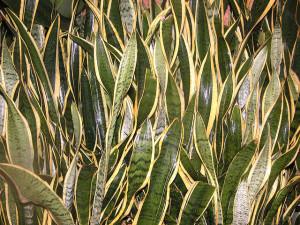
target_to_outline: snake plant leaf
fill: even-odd
[[[6,202],[5,202],[7,206],[6,207],[6,211],[8,219],[8,220],[10,223],[11,224],[18,224],[18,215],[17,204],[18,202],[13,191],[13,189],[9,188],[8,184],[5,183],[4,185],[6,197]]]
[[[103,220],[109,215],[106,214],[110,213],[107,209],[113,200],[116,195],[118,195],[118,192],[120,188],[124,185],[123,182],[123,181],[126,177],[126,175],[127,169],[125,164],[123,164],[118,170],[116,174],[109,179],[113,181],[111,181],[108,189],[105,195],[105,197],[103,201],[103,207],[105,210],[102,221]]]
[[[197,112],[195,120],[194,133],[195,147],[196,145],[197,152],[199,155],[208,175],[209,180],[213,185],[217,185],[215,165],[213,152],[212,147],[210,143],[206,134],[206,130],[204,122],[200,114],[198,113]]]
[[[217,38],[218,42],[217,43],[218,51],[216,51],[217,55],[218,64],[218,68],[220,72],[221,78],[224,82],[226,79],[226,78],[232,70],[231,65],[232,65],[232,61],[231,54],[229,47],[224,37],[223,36],[221,36]]]
[[[129,99],[125,100],[124,107],[124,112],[122,124],[120,130],[120,141],[124,141],[132,132],[134,128],[134,121],[133,106],[131,100],[128,98]]]
[[[2,51],[1,60],[2,58],[1,64],[3,75],[4,82],[5,86],[5,89],[9,97],[12,97],[13,92],[19,80],[19,77],[14,66],[13,61],[6,42],[6,39],[4,39],[2,45]]]
[[[215,75],[213,73],[213,68],[211,55],[208,51],[208,53],[202,63],[204,64],[200,77],[200,82],[198,100],[198,110],[204,122],[208,132],[211,130],[215,115],[215,111],[217,104],[217,84]]]
[[[191,99],[187,107],[182,119],[184,131],[183,143],[183,147],[189,151],[189,146],[191,145],[191,141],[193,137],[193,126],[195,114],[196,93],[191,98]]]
[[[174,43],[173,38],[172,32],[173,30],[174,19],[172,16],[165,18],[165,21],[161,21],[160,24],[160,37],[161,47],[163,51],[163,53],[168,62],[171,64],[173,43]]]
[[[272,104],[274,104],[272,108],[269,110],[271,110],[266,117],[268,118],[263,118],[262,130],[260,140],[260,147],[262,147],[268,137],[268,130],[270,127],[270,135],[272,143],[272,144],[277,142],[280,127],[281,125],[283,109],[283,96],[279,96]]]
[[[270,174],[268,181],[268,185],[271,189],[271,187],[278,176],[282,170],[283,170],[295,160],[299,151],[299,144],[293,148],[282,155],[277,159],[276,159],[272,165],[271,171]]]
[[[219,107],[218,116],[219,120],[222,120],[224,116],[227,112],[231,103],[233,94],[234,86],[234,78],[233,74],[228,74],[228,75],[223,85],[220,95],[221,97],[219,101]]]
[[[33,173],[19,166],[15,165],[0,163],[0,172],[12,185],[15,189],[18,194],[19,198],[21,202],[25,203],[30,201],[47,209],[51,214],[56,223],[63,225],[73,225],[74,223],[73,219],[71,215],[64,206],[62,201],[46,182]]]
[[[190,99],[194,93],[195,89],[195,71],[192,57],[191,52],[185,39],[184,36],[181,36],[180,39],[178,54],[179,65],[182,83],[183,87],[183,91],[185,103],[186,107],[188,104]]]
[[[282,19],[282,38],[284,42],[287,46],[289,50],[289,52],[292,52],[292,50],[294,47],[297,37],[297,22],[295,18],[296,13],[297,9],[297,2],[291,1],[287,2],[286,2],[283,10]]]
[[[107,149],[110,149],[112,142],[112,135],[114,132],[115,127],[117,118],[120,111],[121,110],[122,102],[128,91],[131,85],[136,65],[137,57],[137,47],[136,34],[133,34],[128,43],[122,58],[119,69],[118,74],[115,85],[114,92],[112,112],[110,124],[107,135]]]
[[[34,152],[33,149],[32,137],[30,129],[28,123],[21,113],[17,108],[14,103],[11,99],[6,93],[2,86],[0,86],[0,91],[7,104],[8,111],[7,126],[6,132],[7,144],[7,148],[10,161],[15,164],[22,166],[27,169],[33,171]]]
[[[171,0],[171,2],[172,10],[176,18],[178,26],[180,33],[183,29],[183,27],[185,19],[186,10],[185,5],[185,1],[183,0]]]
[[[119,5],[119,1],[117,0],[111,0],[110,2],[109,0],[109,5],[107,10],[107,14],[110,20],[111,20],[115,27],[117,32],[119,35],[122,40],[124,36],[123,26],[122,25],[122,21],[119,8],[114,6]]]
[[[114,84],[115,84],[109,56],[103,40],[100,36],[97,35],[95,41],[94,46],[95,44],[94,51],[94,57],[95,71],[98,79],[101,83],[108,94],[112,102],[113,96]]]
[[[283,48],[282,43],[282,37],[281,28],[278,20],[275,24],[271,42],[271,51],[270,55],[272,68],[274,74],[272,75],[277,76],[278,76],[280,71],[280,64],[281,64]]]
[[[246,126],[244,131],[243,132],[243,143],[248,143],[254,139],[255,133],[257,128],[255,124],[256,124],[255,121],[257,121],[258,100],[258,87],[254,88],[252,92],[251,92],[247,102],[246,109]]]
[[[115,48],[120,51],[122,51],[124,48],[123,39],[122,41],[116,29],[114,26],[114,25],[110,19],[104,14],[104,22],[106,33],[106,38],[108,43]],[[108,46],[107,48],[109,49]]]
[[[81,37],[70,33],[69,35],[72,41],[74,41],[76,43],[85,50],[92,56],[93,56],[94,52],[94,47],[92,43],[91,43],[85,39]]]
[[[226,170],[228,166],[232,161],[232,160],[235,156],[240,150],[241,149],[242,137],[242,129],[241,116],[241,112],[238,106],[235,106],[232,111],[230,119],[228,123],[228,130],[227,134],[225,138],[224,155],[224,167]]]
[[[93,225],[99,223],[100,215],[101,210],[104,197],[105,186],[107,177],[108,170],[109,156],[111,149],[114,134],[118,115],[119,115],[121,108],[123,100],[129,89],[131,85],[135,69],[137,57],[137,49],[136,36],[137,35],[133,34],[130,39],[125,50],[123,57],[121,61],[118,74],[115,85],[114,92],[112,112],[110,123],[107,131],[106,138],[106,146],[99,163],[97,174],[96,188],[94,198],[93,205],[92,214],[90,222]]]
[[[84,225],[88,225],[90,209],[89,205],[90,205],[92,182],[93,176],[96,170],[97,169],[93,166],[83,166],[78,172],[78,176],[77,181],[75,187],[76,197],[75,195],[76,208],[78,217],[80,224]]]
[[[169,187],[175,176],[176,169],[179,163],[178,164],[179,151],[181,143],[181,122],[178,120],[174,120],[171,124],[166,130],[163,137],[162,141],[160,143],[160,154],[153,167],[151,174],[149,188],[146,196],[142,206],[139,210],[137,215],[133,223],[134,224],[152,225],[159,224],[162,222],[167,209],[169,198]]]
[[[196,32],[197,34],[196,39],[196,43],[199,57],[201,61],[203,61],[205,57],[205,56],[209,50],[209,46],[211,45],[210,38],[210,28],[207,16],[207,13],[204,1],[197,1],[196,12]]]
[[[43,58],[44,64],[47,71],[52,88],[54,94],[58,92],[59,88],[58,85],[60,84],[58,83],[59,79],[58,75],[59,69],[59,64],[58,66],[59,61],[58,57],[59,57],[58,53],[59,41],[60,21],[60,17],[56,17],[52,24],[51,25],[48,31],[45,42],[45,48]]]
[[[71,110],[73,125],[75,139],[75,143],[76,149],[78,149],[80,145],[82,137],[82,122],[81,117],[77,108],[76,104],[74,103],[73,102],[71,106]]]
[[[141,189],[145,182],[150,182],[146,179],[150,174],[150,166],[154,159],[154,140],[152,128],[150,120],[146,120],[141,126],[137,133],[133,144],[133,148],[132,152],[131,159],[128,171],[128,181],[127,186],[128,184],[127,197],[128,201],[131,202],[136,192]]]
[[[277,192],[277,193],[274,200],[272,202],[269,209],[266,214],[264,221],[264,224],[267,225],[271,225],[274,218],[276,218],[275,214],[276,216],[277,211],[280,207],[284,201],[286,197],[300,181],[300,176],[296,176],[289,181],[287,185]]]
[[[262,113],[264,118],[268,112],[269,112],[279,96],[281,92],[281,86],[279,78],[279,76],[274,74],[273,75],[265,91],[265,93],[263,97]]]
[[[212,186],[201,182],[195,182],[188,192],[185,196],[184,201],[181,208],[177,224],[193,225],[202,215],[208,206],[212,199],[213,195],[215,191],[215,187]]]
[[[240,180],[242,176],[246,171],[246,170],[249,166],[255,152],[256,146],[255,142],[251,142],[236,154],[229,166],[227,171],[222,189],[221,200],[223,213],[224,215],[228,215],[227,211],[229,211],[229,204],[232,197],[235,193],[238,187]],[[224,221],[228,221],[228,217],[227,219]]]
[[[158,102],[159,84],[157,79],[151,75],[150,71],[146,69],[145,79],[144,90],[141,98],[139,102],[138,113],[137,120],[137,124],[140,125],[146,118],[150,118],[153,114]]]
[[[36,14],[36,9],[37,11],[39,1],[35,0],[27,0],[24,7],[24,25],[30,30],[32,29]]]
[[[272,151],[271,140],[270,136],[269,136],[264,146],[255,162],[250,171],[248,178],[248,185],[249,190],[248,191],[250,202],[252,203],[258,193],[267,181],[271,171],[271,159]]]
[[[34,156],[35,160],[34,163],[34,167],[36,166],[38,154],[38,147],[39,137],[41,134],[40,130],[41,124],[40,119],[34,107],[30,101],[26,92],[25,88],[22,84],[19,93],[19,103],[18,107],[20,111],[27,121],[32,135],[32,140],[34,151]]]
[[[181,148],[180,155],[180,162],[185,170],[186,170],[188,174],[193,180],[197,181],[201,180],[202,181],[206,181],[206,179],[198,172],[198,168],[197,170],[192,163],[191,158],[190,160],[189,156],[184,148]]]
[[[12,20],[15,24],[23,41],[26,46],[28,51],[26,51],[26,52],[31,60],[32,63],[36,73],[39,78],[40,79],[43,86],[46,94],[49,112],[52,120],[56,123],[58,122],[58,118],[57,105],[56,101],[53,95],[53,93],[49,79],[49,77],[44,64],[43,64],[41,56],[39,53],[39,50],[30,34],[26,31],[26,29],[24,25],[19,19],[11,10],[7,9],[7,12]]]
[[[238,92],[237,101],[238,104],[241,109],[246,105],[248,98],[250,94],[250,86],[251,84],[249,76],[245,75],[244,79],[243,79],[239,82],[242,82]]]
[[[86,72],[84,71],[81,78],[81,90],[82,110],[83,122],[84,134],[87,148],[91,150],[95,148],[94,147],[96,143],[96,128],[92,98],[91,91],[90,82]]]
[[[90,77],[91,91],[94,110],[95,115],[95,119],[97,131],[97,140],[100,141],[101,146],[103,150],[105,146],[105,137],[107,126],[106,121],[105,106],[107,101],[106,100],[104,96],[103,90],[100,86],[100,84],[97,78],[95,70],[94,61],[90,56],[88,59],[88,64]]]
[[[78,158],[77,153],[76,153],[69,167],[64,180],[63,191],[63,201],[66,208],[70,210],[72,206],[73,202],[74,194],[74,187],[76,182],[77,172],[77,162]]]
[[[167,63],[163,53],[162,46],[159,40],[157,40],[155,44],[154,53],[154,65],[155,71],[157,75],[160,86],[160,89],[162,93],[165,93],[167,88],[168,76],[168,74]]]
[[[166,93],[166,104],[168,115],[168,117],[169,121],[173,121],[176,118],[181,119],[181,115],[182,107],[181,99],[179,93],[178,88],[174,79],[172,75],[170,73],[169,75]]]
[[[130,34],[132,33],[135,27],[135,23],[136,19],[135,14],[135,9],[132,0],[120,0],[119,3],[119,7],[121,19],[124,26],[127,32]]]
[[[146,73],[147,69],[150,69],[150,62],[148,54],[149,54],[148,51],[147,47],[142,39],[140,35],[137,34],[137,43],[138,53],[136,66],[135,75],[137,81],[138,91],[137,89],[138,95],[138,100],[140,100],[146,88],[145,83],[146,77]]]
[[[234,201],[233,214],[233,225],[247,225],[249,221],[250,211],[251,206],[250,205],[250,199],[248,185],[246,181],[242,181],[238,186]]]
[[[285,97],[283,104],[282,114],[281,118],[281,122],[280,127],[278,132],[278,136],[277,140],[282,149],[285,149],[288,144],[290,131],[290,113],[289,115],[290,109],[289,104],[287,99]]]
[[[260,50],[254,59],[253,62],[251,69],[252,77],[251,81],[252,87],[253,89],[256,86],[260,78],[262,72],[266,63],[268,53],[268,49],[266,45],[265,47]]]

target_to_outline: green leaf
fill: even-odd
[[[137,46],[138,50],[137,61],[136,65],[135,76],[137,81],[138,91],[137,89],[138,95],[138,100],[140,100],[145,92],[145,90],[147,87],[145,84],[147,78],[146,77],[147,74],[146,73],[147,69],[150,69],[150,62],[148,54],[149,49],[148,51],[147,47],[140,36],[140,35],[137,34]]]
[[[169,187],[171,183],[174,179],[175,172],[179,162],[178,163],[179,152],[181,141],[181,123],[176,119],[166,130],[162,140],[160,144],[160,154],[154,165],[151,173],[149,189],[145,198],[144,202],[135,219],[134,224],[141,225],[154,225],[159,224],[162,222],[167,209],[169,198]]]
[[[155,71],[157,75],[160,86],[160,89],[162,93],[165,93],[167,88],[168,77],[167,62],[164,56],[161,44],[159,40],[160,39],[156,39],[154,51],[154,65]]]
[[[248,185],[246,181],[242,181],[239,185],[234,199],[233,216],[233,225],[247,225],[249,221],[250,211],[251,208],[250,203],[250,199]]]
[[[51,25],[48,31],[45,42],[45,48],[43,58],[45,67],[48,73],[49,78],[52,88],[53,93],[57,92],[58,87],[57,87],[59,79],[58,75],[59,71],[59,67],[58,63],[59,63],[58,57],[59,57],[58,53],[59,41],[60,17],[57,16]]]
[[[109,5],[107,15],[108,13],[109,18],[112,22],[116,29],[116,30],[121,38],[123,39],[124,35],[122,23],[119,7],[117,7],[115,6],[119,4],[119,1],[117,0],[112,0],[108,2],[110,3]]]
[[[210,27],[208,21],[206,9],[204,1],[197,1],[196,12],[196,38],[196,43],[199,57],[202,63],[203,59],[204,61],[205,56],[209,50],[209,46],[211,45],[210,38]]]
[[[33,149],[32,137],[30,129],[28,123],[21,113],[16,107],[14,103],[6,93],[2,86],[0,84],[0,90],[1,94],[4,98],[7,104],[8,110],[7,125],[6,132],[7,148],[10,161],[14,164],[19,165],[29,170],[33,171],[34,152]]]
[[[107,131],[106,138],[106,145],[105,150],[102,155],[99,164],[97,174],[96,188],[95,193],[92,212],[91,220],[91,224],[99,224],[100,214],[101,210],[103,201],[108,170],[109,157],[110,153],[117,120],[118,116],[120,112],[123,100],[127,93],[131,85],[135,69],[137,57],[137,48],[136,37],[134,33],[129,41],[122,58],[120,65],[118,74],[115,85],[114,92],[112,112],[110,123]]]
[[[267,225],[271,225],[274,218],[276,218],[276,215],[277,211],[284,202],[284,201],[286,197],[300,181],[300,176],[295,176],[289,181],[287,185],[277,192],[277,193],[274,200],[272,202],[269,209],[266,214],[265,218],[264,219],[264,224]]]
[[[231,53],[228,45],[224,37],[223,36],[221,36],[217,38],[218,42],[217,43],[218,51],[216,51],[217,55],[218,63],[218,67],[222,80],[223,82],[232,70],[231,66],[232,66],[233,63],[232,62]]]
[[[178,53],[179,66],[183,88],[183,92],[186,106],[188,105],[190,99],[194,93],[195,89],[195,75],[194,66],[191,53],[187,43],[183,35],[182,37],[181,35]]]
[[[81,91],[82,111],[83,123],[84,133],[86,145],[88,149],[93,150],[96,143],[96,125],[95,121],[93,104],[91,91],[90,82],[87,75],[85,71],[84,71],[81,78]]]
[[[229,218],[226,219],[227,214],[228,215],[227,211],[231,211],[233,209],[229,209],[229,205],[230,201],[233,197],[238,187],[240,180],[242,176],[246,171],[247,167],[248,168],[251,161],[255,152],[256,146],[255,142],[251,142],[236,154],[229,166],[227,171],[222,189],[221,199],[223,214],[225,215],[225,219],[226,223],[232,223],[228,221]]]
[[[0,163],[0,172],[10,183],[14,187],[18,194],[19,200],[23,203],[32,202],[45,208],[50,212],[54,220],[57,224],[64,225],[73,225],[74,223],[71,215],[64,206],[62,201],[57,195],[50,187],[47,183],[42,180],[36,175],[29,171],[21,167],[14,165]]]
[[[217,88],[216,78],[212,71],[212,66],[213,68],[211,55],[208,51],[208,53],[202,63],[203,69],[200,73],[200,82],[198,100],[198,110],[202,117],[206,127],[208,131],[210,131],[212,124],[211,126],[212,121],[209,121],[215,118],[214,117],[214,108],[217,103],[216,87]]]
[[[139,102],[138,110],[137,123],[139,126],[146,118],[150,118],[153,114],[158,102],[159,85],[157,79],[151,75],[150,71],[146,69],[145,80],[145,81],[143,93]]]
[[[216,185],[217,185],[217,181],[215,168],[214,163],[214,158],[212,147],[210,143],[206,134],[206,130],[204,122],[200,114],[198,113],[197,112],[196,117],[194,131],[194,136],[195,144],[197,152],[199,155],[208,175],[208,178],[211,184]]]
[[[146,120],[141,126],[137,133],[133,144],[133,148],[132,152],[131,159],[128,171],[128,181],[127,186],[128,184],[127,197],[128,201],[131,202],[136,192],[147,182],[146,178],[150,171],[150,166],[154,159],[154,142],[152,128],[150,120]]]
[[[132,1],[130,0],[120,0],[119,3],[119,7],[121,19],[124,26],[127,32],[131,34],[133,31],[135,27],[135,19],[136,21],[135,14],[135,9]]]
[[[283,49],[281,28],[278,20],[275,24],[271,42],[271,51],[270,55],[273,74],[273,76],[278,76],[280,72],[280,64],[281,64]]]
[[[185,1],[183,0],[171,0],[171,2],[172,10],[176,18],[179,30],[180,32],[183,28],[185,19],[185,10],[186,12],[185,5]]]
[[[296,159],[297,155],[299,151],[299,147],[300,145],[298,144],[292,149],[282,155],[277,159],[276,159],[272,165],[272,166],[268,182],[268,187],[271,188],[274,182],[279,175],[282,170],[283,170]]]
[[[63,192],[63,201],[66,208],[70,210],[72,206],[73,202],[74,192],[74,188],[76,180],[77,174],[77,162],[78,158],[77,153],[76,153],[69,167],[65,177],[64,179]]]
[[[71,107],[71,111],[72,117],[73,125],[75,140],[75,145],[76,149],[79,149],[81,143],[82,135],[82,121],[79,112],[75,103],[72,103]]]
[[[189,151],[189,148],[191,144],[193,136],[193,126],[195,114],[196,93],[191,97],[191,99],[187,107],[182,119],[184,130],[183,147],[187,150]]]
[[[177,224],[191,225],[195,224],[198,219],[202,216],[209,204],[212,199],[213,195],[215,191],[215,187],[212,186],[201,182],[195,182],[191,187],[188,192],[185,196],[184,201],[181,208]]]
[[[174,79],[172,75],[169,74],[168,82],[167,86],[166,95],[166,104],[168,115],[168,117],[169,121],[173,121],[176,118],[181,119],[181,114],[182,106],[180,97],[179,93],[178,88]]]
[[[73,34],[70,33],[69,35],[72,41],[74,41],[76,43],[86,51],[92,56],[94,55],[94,48],[93,44],[88,41],[85,39],[79,36],[77,36]]]
[[[258,193],[262,188],[267,181],[268,178],[270,174],[271,168],[271,158],[272,152],[271,141],[270,136],[269,136],[264,146],[253,165],[251,169],[248,177],[249,191],[249,198],[251,203],[252,203]]]
[[[224,153],[224,169],[227,169],[227,167],[235,156],[241,149],[242,139],[242,133],[241,114],[240,110],[238,106],[235,106],[232,111],[232,113],[228,123],[228,127],[227,134],[225,140]]]
[[[5,86],[5,90],[7,91],[8,96],[12,97],[12,95],[17,84],[19,80],[19,77],[15,69],[12,58],[7,45],[6,40],[7,39],[4,39],[2,45],[2,56],[1,58],[2,62],[1,64],[3,73],[3,77]]]
[[[49,79],[49,75],[47,73],[45,66],[42,61],[41,54],[40,56],[38,48],[35,43],[35,42],[31,36],[27,31],[26,28],[18,18],[11,10],[7,9],[7,13],[8,13],[10,17],[17,27],[20,35],[28,51],[25,51],[29,58],[30,58],[33,65],[34,69],[42,84],[44,88],[46,94],[49,112],[52,120],[54,121],[52,122],[58,123],[59,118],[58,120],[57,104],[55,99],[53,95],[53,93]]]
[[[91,195],[92,183],[93,175],[95,174],[96,168],[93,166],[83,166],[78,172],[78,176],[75,188],[76,195],[75,198],[77,213],[80,224],[84,225],[88,225],[89,219],[90,205]]]
[[[272,108],[279,96],[281,92],[281,86],[279,78],[279,76],[274,74],[273,75],[265,91],[265,93],[263,97],[262,108],[263,119],[265,117],[266,117],[267,114]]]
[[[111,100],[113,99],[114,82],[114,78],[112,70],[111,65],[110,59],[104,43],[102,38],[98,35],[97,34],[95,41],[94,46],[95,44],[94,51],[94,60],[96,76],[103,86],[105,90],[108,94]]]

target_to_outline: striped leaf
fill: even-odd
[[[142,206],[139,210],[137,215],[133,223],[134,224],[151,225],[160,224],[163,220],[168,204],[169,200],[170,184],[174,180],[178,163],[179,152],[181,141],[181,124],[179,120],[175,120],[166,130],[165,132],[159,148],[160,154],[153,167],[150,178],[150,182],[148,191]]]
[[[29,171],[21,167],[14,165],[0,163],[0,172],[8,181],[12,182],[13,186],[18,194],[19,200],[23,203],[32,202],[45,208],[50,212],[53,218],[57,224],[64,225],[71,225],[75,224],[71,215],[64,206],[62,201],[46,182],[42,180],[36,175]]]
[[[200,182],[195,182],[191,188],[189,190],[184,199],[180,212],[177,224],[192,225],[200,218],[208,206],[212,198],[215,191],[214,187],[204,183]]]

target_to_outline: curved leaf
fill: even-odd
[[[21,202],[25,203],[30,201],[45,208],[50,211],[51,214],[56,223],[62,225],[75,225],[71,215],[68,211],[64,206],[62,201],[50,187],[46,182],[42,181],[39,177],[27,170],[21,167],[14,165],[0,163],[0,173],[13,185],[17,192]]]
[[[0,90],[1,94],[4,98],[7,104],[8,109],[7,126],[6,132],[7,146],[9,158],[12,163],[19,165],[29,170],[33,171],[34,153],[33,148],[32,137],[30,129],[28,123],[21,113],[16,107],[14,103],[8,96],[0,84]]]

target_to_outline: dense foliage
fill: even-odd
[[[2,0],[0,29],[1,47],[0,90],[0,225],[54,224],[65,225],[132,224],[145,225],[232,224],[236,225],[257,224],[300,224],[297,208],[300,202],[299,184],[300,108],[300,39],[299,35],[300,13],[299,1],[287,0],[103,0]]]

